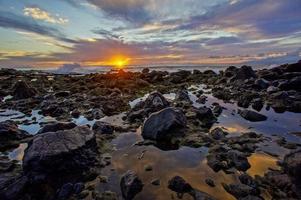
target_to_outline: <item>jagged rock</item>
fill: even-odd
[[[25,99],[34,97],[37,93],[36,89],[33,88],[29,86],[26,82],[22,81],[18,81],[13,87],[13,95],[14,99]]]
[[[61,130],[67,130],[72,129],[77,126],[75,123],[71,122],[56,122],[52,124],[47,124],[39,130],[37,134],[40,134],[48,132],[55,132]]]
[[[242,110],[242,111],[240,110],[239,112],[240,116],[249,121],[254,122],[264,121],[268,119],[267,118],[266,116],[261,114],[254,111],[248,110]]]
[[[20,130],[15,122],[13,121],[7,120],[9,121],[0,122],[0,150],[3,150],[8,148],[17,146],[20,142],[20,140],[24,139],[31,136],[25,131],[21,130]]]
[[[225,138],[225,137],[228,133],[224,131],[222,131],[224,130],[220,128],[217,128],[213,129],[210,133],[211,137],[216,140],[220,140]]]
[[[190,99],[188,92],[185,90],[179,90],[176,95],[175,100],[176,101],[183,101],[188,103],[192,103],[192,101]]]
[[[122,195],[125,200],[132,200],[138,193],[142,191],[143,187],[143,183],[142,182],[134,171],[128,171],[122,176],[120,184]]]
[[[183,134],[183,130],[186,126],[187,121],[185,116],[181,110],[174,108],[169,107],[171,108],[166,108],[158,112],[152,114],[144,123],[142,129],[142,135],[145,139],[158,140],[156,141],[166,140],[170,140],[173,136],[177,136]]]
[[[157,92],[152,92],[147,98],[144,102],[144,108],[150,109],[153,112],[158,111],[165,108],[169,106],[169,103],[161,93]]]
[[[113,126],[110,124],[106,122],[98,121],[96,122],[95,122],[92,128],[95,133],[100,134],[113,134],[114,130],[114,126]]]

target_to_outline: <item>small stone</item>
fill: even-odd
[[[148,165],[144,166],[145,171],[152,171],[153,169],[151,165]]]
[[[206,184],[210,186],[211,187],[215,187],[215,184],[213,180],[208,178],[208,179],[205,180]]]
[[[155,179],[151,181],[151,184],[157,186],[159,186],[161,183],[160,179]]]

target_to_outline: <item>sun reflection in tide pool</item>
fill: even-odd
[[[262,153],[256,153],[254,154],[248,158],[249,164],[250,162],[251,167],[247,172],[250,176],[254,177],[255,175],[264,176],[265,173],[270,169],[277,169],[281,168],[277,165],[277,159],[269,155]]]

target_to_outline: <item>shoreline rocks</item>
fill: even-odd
[[[31,137],[32,136],[25,131],[19,129],[17,125],[14,121],[11,121],[7,120],[9,121],[0,122],[0,150],[2,151],[6,149],[18,146],[23,139]]]
[[[171,108],[166,108],[158,112],[151,114],[148,119],[146,119],[143,125],[142,130],[142,135],[144,139],[148,139],[160,141],[167,141],[171,139],[173,137],[175,137],[183,135],[187,122],[186,118],[182,111],[178,109],[169,107]]]

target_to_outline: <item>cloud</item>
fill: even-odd
[[[100,35],[105,39],[121,39],[121,36],[117,35],[118,34],[113,34],[113,33],[104,29],[95,29],[91,31],[94,33]]]
[[[137,24],[143,24],[147,22],[151,21],[152,17],[148,9],[148,8],[151,3],[151,1],[139,0],[88,0],[84,3],[80,3],[74,0],[64,0],[67,2],[76,7],[85,6],[90,5],[88,6],[94,9],[98,8],[107,14],[108,16],[122,20],[124,20]]]
[[[206,45],[210,45],[208,46],[214,45],[218,45],[233,44],[240,43],[244,41],[240,39],[240,38],[232,36],[228,37],[220,37],[208,40],[206,43]]]
[[[75,70],[78,70],[82,68],[80,64],[76,63],[72,63],[74,64],[63,64],[63,66],[59,67],[55,72],[55,73],[62,74],[68,74],[72,72],[75,72]]]
[[[0,27],[7,28],[24,31],[31,32],[46,36],[52,37],[60,41],[71,43],[76,43],[76,41],[68,38],[56,28],[43,25],[39,24],[33,20],[27,19],[21,16],[11,13],[12,12],[1,11],[0,16]]]
[[[299,12],[301,8],[301,4],[299,0],[290,0],[286,1],[276,0],[245,0],[243,1],[232,1],[228,4],[218,4],[210,8],[206,13],[193,15],[189,19],[178,25],[175,29],[178,30],[196,30],[205,28],[231,31],[246,37],[276,37],[280,35],[293,33],[301,29],[301,12]]]
[[[69,20],[66,18],[60,17],[57,13],[56,16],[54,16],[50,13],[45,10],[42,9],[38,7],[25,7],[23,10],[24,15],[27,16],[31,17],[34,19],[41,20],[49,23],[58,24],[64,24],[68,23]]]

